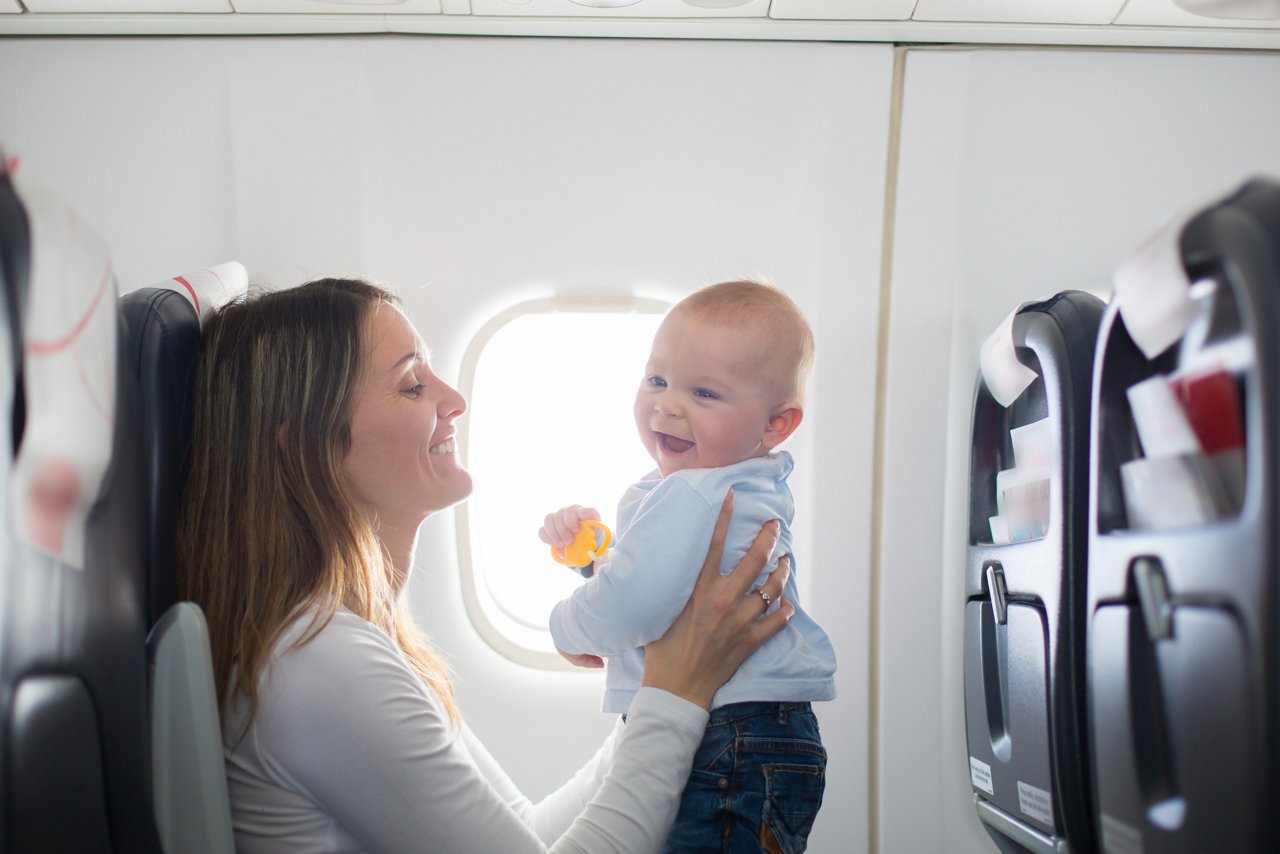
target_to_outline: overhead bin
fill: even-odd
[[[1274,0],[1129,0],[1113,23],[1119,25],[1170,27],[1280,28],[1280,4]]]
[[[232,0],[235,12],[252,13],[331,14],[439,14],[443,11],[441,0]]]
[[[828,20],[905,20],[910,18],[917,0],[861,0],[854,2],[847,0],[773,0],[768,14],[775,19]]]
[[[581,17],[653,17],[658,18],[767,17],[769,13],[769,0],[472,0],[472,13],[477,15]]]
[[[1087,520],[1087,474],[1091,376],[1097,331],[1105,306],[1095,295],[1069,290],[1043,302],[1026,304],[1013,311],[983,346],[982,373],[973,405],[965,591],[964,688],[969,767],[975,806],[985,828],[1003,852],[1086,852],[1094,849],[1089,803],[1084,694],[1084,588],[1086,577],[1084,526]]]
[[[918,0],[912,18],[921,21],[979,22],[1002,23],[1045,23],[1103,25],[1110,24],[1124,4],[1124,0]]]
[[[34,13],[76,14],[81,13],[101,14],[105,12],[122,13],[172,14],[179,13],[229,13],[234,11],[230,0],[111,0],[107,2],[100,0],[23,0],[28,11]],[[12,2],[17,6],[17,0],[0,0],[0,5]],[[2,11],[22,11],[18,9],[5,9]]]

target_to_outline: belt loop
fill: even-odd
[[[787,705],[779,703],[777,707],[777,719],[779,724],[785,726],[787,723]]]

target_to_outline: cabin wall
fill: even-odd
[[[872,741],[877,747],[880,852],[973,852],[994,850],[975,818],[967,769],[962,683],[962,603],[967,519],[968,439],[980,344],[1014,306],[1070,288],[1108,295],[1113,267],[1168,218],[1224,195],[1253,174],[1280,176],[1280,114],[1270,106],[1280,101],[1280,55],[1183,52],[952,49],[910,52],[906,60],[887,343],[883,508],[878,651],[879,692]]]
[[[832,758],[827,800],[810,841],[816,853],[991,850],[970,805],[963,727],[960,615],[969,409],[979,343],[1014,304],[1072,287],[1108,293],[1110,269],[1169,214],[1227,191],[1253,172],[1280,174],[1280,57],[1260,53],[983,49],[904,49],[898,167],[888,175],[895,52],[883,44],[358,37],[0,39],[0,143],[98,227],[112,251],[123,291],[225,259],[244,262],[254,283],[278,288],[321,275],[363,274],[396,287],[431,348],[440,375],[455,380],[465,344],[485,320],[510,304],[555,293],[627,292],[674,299],[707,281],[766,273],[795,296],[815,324],[819,353],[807,420],[796,438],[797,547],[804,598],[837,643],[840,699],[818,708]],[[460,599],[452,513],[441,513],[425,524],[411,595],[424,625],[454,661],[465,716],[520,785],[537,797],[568,776],[606,732],[597,674],[531,672],[498,656],[470,629]],[[881,268],[886,209],[892,211],[887,315],[881,318]],[[872,495],[878,417],[883,491]],[[872,510],[878,504],[879,562],[872,568]],[[885,376],[883,407],[876,411],[876,371]],[[530,508],[530,537],[546,508]]]
[[[396,287],[429,346],[438,373],[455,381],[464,347],[485,320],[514,303],[558,293],[630,293],[674,299],[705,283],[742,275],[767,274],[792,294],[813,321],[819,350],[806,421],[795,438],[798,578],[807,605],[837,642],[839,700],[818,706],[831,763],[827,804],[811,837],[816,851],[859,851],[867,845],[868,636],[872,451],[883,210],[893,54],[888,45],[348,37],[340,38],[0,39],[0,143],[97,226],[112,251],[122,291],[220,261],[241,260],[254,284],[278,288],[323,275],[366,275]],[[452,513],[441,513],[424,525],[411,592],[423,625],[453,661],[465,718],[526,792],[537,797],[569,777],[612,724],[599,710],[600,674],[533,671],[504,660],[478,637],[462,610]],[[568,417],[560,386],[548,383],[547,410],[532,417]],[[526,536],[533,538],[547,508],[532,507]]]

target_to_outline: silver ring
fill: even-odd
[[[765,611],[767,611],[771,603],[771,597],[761,588],[755,591],[762,599]]]

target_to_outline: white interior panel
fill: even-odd
[[[961,656],[969,424],[980,343],[1015,304],[1072,288],[1108,294],[1112,268],[1171,214],[1219,197],[1255,173],[1280,174],[1280,59],[1276,55],[1153,52],[916,50],[907,55],[889,329],[879,667],[879,851],[985,852],[992,849],[974,814],[966,761]]]
[[[434,14],[442,12],[441,0],[233,0],[236,12],[246,13],[335,14]]]
[[[614,17],[699,18],[722,17],[766,17],[769,11],[769,0],[471,0],[473,14],[480,15],[582,17]]]
[[[833,0],[773,0],[769,11],[770,17],[777,19],[845,20],[903,20],[911,17],[916,0]]]
[[[807,605],[836,641],[838,699],[817,708],[831,760],[826,802],[811,837],[813,851],[866,851],[870,491],[880,252],[892,56],[889,46],[726,42],[381,37],[330,38],[40,39],[6,41],[0,51],[0,78],[24,80],[24,86],[0,87],[0,145],[66,198],[104,235],[122,289],[132,289],[195,267],[232,259],[244,262],[255,285],[286,286],[324,275],[365,275],[397,288],[430,347],[437,372],[455,382],[464,347],[483,322],[513,304],[558,293],[624,293],[674,298],[708,282],[744,275],[769,275],[795,297],[815,327],[819,351],[805,421],[794,440],[798,580]],[[612,722],[598,711],[603,683],[598,674],[529,671],[495,654],[474,632],[463,611],[451,512],[430,518],[422,531],[411,595],[424,626],[452,661],[466,718],[520,785],[536,798],[561,782],[592,752]],[[530,509],[530,538],[547,507]]]
[[[1174,0],[1175,4],[1187,11],[1200,16],[1234,19],[1243,24],[1251,20],[1267,20],[1280,19],[1280,0]]]
[[[188,13],[224,13],[233,11],[230,0],[22,0],[28,11],[35,13],[54,13],[63,14],[86,13],[94,14],[115,13],[142,13],[159,14]]]
[[[1179,27],[1280,28],[1280,18],[1260,19],[1255,17],[1238,18],[1230,14],[1232,4],[1222,2],[1223,11],[1219,12],[1211,2],[1198,4],[1205,9],[1205,14],[1197,14],[1181,7],[1172,0],[1129,0],[1115,20],[1115,24]],[[1263,4],[1255,2],[1246,4],[1235,3],[1236,8],[1246,10],[1264,8]]]
[[[1125,0],[919,0],[912,16],[915,20],[948,21],[1050,23],[1104,25],[1112,22]]]
[[[20,13],[24,11],[22,5],[16,0],[0,0],[0,14],[11,13]]]

